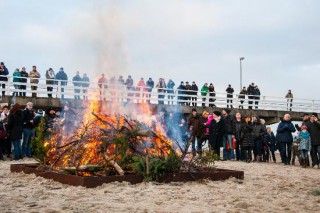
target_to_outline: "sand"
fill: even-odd
[[[304,169],[297,166],[284,166],[279,163],[248,163],[229,161],[216,163],[216,167],[241,170],[245,171],[245,180],[239,180],[232,178],[225,181],[211,181],[180,183],[160,184],[151,182],[134,185],[119,182],[107,184],[92,189],[70,186],[31,175],[20,173],[11,173],[9,168],[11,163],[30,163],[34,160],[17,161],[0,161],[0,212],[43,212],[47,213],[64,212],[320,212],[320,196],[311,195],[312,190],[320,189],[320,169]]]

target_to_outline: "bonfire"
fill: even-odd
[[[36,158],[49,170],[73,174],[83,176],[97,176],[137,174],[141,174],[150,179],[157,179],[161,174],[185,171],[198,170],[206,168],[212,168],[215,156],[209,154],[209,152],[203,156],[195,158],[188,154],[189,142],[185,143],[175,139],[167,137],[163,124],[154,118],[148,104],[141,104],[139,108],[139,116],[135,113],[136,116],[122,114],[120,109],[117,113],[109,112],[101,107],[100,102],[91,102],[83,114],[74,112],[74,119],[66,125],[62,125],[65,121],[56,122],[56,126],[48,135],[44,131],[44,119],[40,124],[37,131],[37,136],[33,144],[36,154]]]

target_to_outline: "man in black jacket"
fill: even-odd
[[[29,76],[27,72],[26,73],[26,68],[24,67],[22,67],[20,74],[20,75],[22,78],[20,80],[21,83],[23,83],[23,85],[20,85],[20,89],[22,90],[26,90],[27,86],[26,83],[27,85],[28,76]],[[26,97],[26,92],[20,92],[19,95],[23,97]]]
[[[313,167],[317,165],[317,168],[320,169],[320,123],[318,119],[318,114],[316,113],[312,113],[309,121],[306,122],[308,132],[310,133],[312,149],[311,147],[312,168]]]
[[[1,84],[0,82],[1,85],[0,85],[2,88],[2,96],[6,95],[5,94],[5,89],[6,83],[4,83],[8,81],[8,78],[6,77],[9,73],[9,72],[5,65],[4,66],[4,62],[1,62],[0,65],[0,80]]]
[[[231,84],[229,84],[227,90],[226,88],[227,96],[227,108],[233,108],[232,104],[233,102],[232,98],[233,100],[233,96],[234,90],[231,86]]]
[[[212,115],[213,115],[213,119],[211,121],[209,128],[209,146],[213,153],[219,156],[220,158],[220,147],[222,147],[223,143],[223,137],[225,133],[225,121],[222,117],[221,114],[222,113],[218,111],[214,111]]]
[[[253,101],[255,93],[255,87],[254,83],[252,83],[248,86],[247,90],[248,100],[249,98],[248,103],[248,109],[252,109],[253,107]]]
[[[193,81],[191,86],[192,94],[191,100],[192,102],[192,106],[197,106],[197,96],[196,98],[198,91],[198,87],[194,81]]]
[[[24,117],[23,128],[23,134],[22,153],[22,157],[28,156],[26,157],[31,157],[31,140],[34,135],[34,121],[35,113],[33,109],[33,104],[32,102],[28,102],[24,111],[23,112]]]
[[[148,93],[147,96],[147,103],[150,103],[151,94],[152,90],[154,87],[154,80],[153,82],[152,78],[149,78],[147,82],[146,80],[146,85]]]
[[[224,119],[225,125],[225,131],[223,137],[223,160],[232,160],[236,157],[234,155],[233,142],[234,137],[235,139],[236,131],[236,127],[234,118],[230,115],[230,111],[231,112],[229,109],[225,109],[221,111]],[[229,149],[226,148],[230,147],[229,148]]]
[[[192,110],[192,114],[190,116],[188,120],[188,128],[190,132],[192,132],[191,136],[192,148],[192,152],[194,156],[196,153],[195,139],[196,141],[200,140],[201,133],[200,124],[200,116],[198,114],[196,109],[194,107]]]

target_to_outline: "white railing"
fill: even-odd
[[[233,95],[233,98],[227,98],[227,93],[222,93],[214,92],[215,96],[210,96],[209,91],[206,96],[202,96],[200,91],[196,91],[196,95],[189,95],[195,93],[194,91],[173,89],[173,93],[167,93],[168,91],[172,91],[172,89],[165,88],[153,88],[150,93],[147,87],[133,87],[128,89],[126,85],[90,83],[88,87],[74,86],[74,84],[88,84],[88,82],[76,82],[51,79],[54,84],[46,84],[47,79],[42,79],[40,78],[38,83],[30,83],[31,78],[14,77],[8,76],[8,81],[0,81],[0,84],[5,84],[5,90],[0,86],[0,97],[3,90],[6,95],[22,95],[19,93],[26,93],[26,97],[31,97],[33,92],[38,97],[47,97],[51,94],[53,98],[58,98],[71,99],[75,98],[93,100],[102,100],[140,103],[149,102],[153,104],[187,105],[204,106],[215,106],[220,108],[224,108],[228,105],[227,100],[232,101],[231,105],[235,108],[239,108],[241,105],[239,95]],[[257,105],[258,109],[267,110],[274,110],[287,111],[291,108],[292,111],[305,112],[320,112],[320,100],[298,99],[294,98],[292,101],[292,108],[286,98],[266,96],[259,96],[259,100],[255,99],[256,97],[252,96],[253,99],[249,99],[247,94],[242,105],[244,109],[251,108],[255,110]],[[13,82],[13,78],[25,79],[28,83],[17,82]],[[36,90],[31,89],[32,86],[37,86]],[[48,87],[52,87],[52,91],[47,90]],[[158,92],[158,89],[164,90],[164,92]],[[19,86],[26,86],[25,90]],[[87,89],[87,93],[83,91]],[[258,101],[258,105],[254,104]]]

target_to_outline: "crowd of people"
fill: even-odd
[[[188,137],[184,137],[185,144],[189,140],[192,144],[192,153],[201,155],[204,144],[208,143],[209,150],[220,157],[220,147],[223,149],[221,160],[233,160],[249,162],[277,162],[275,153],[277,150],[280,152],[281,162],[285,165],[295,164],[295,160],[297,156],[301,166],[306,167],[310,165],[308,152],[311,152],[312,167],[320,168],[320,124],[317,113],[307,114],[303,115],[303,122],[301,126],[292,124],[290,114],[285,114],[278,126],[276,134],[272,132],[270,127],[266,127],[265,121],[257,116],[242,115],[238,113],[234,116],[230,114],[230,109],[225,109],[221,111],[215,111],[210,115],[206,110],[200,116],[194,107],[191,114],[186,123],[183,119],[178,125],[181,129],[181,137],[188,135]],[[295,138],[292,133],[299,132]]]
[[[297,157],[302,167],[315,166],[320,169],[320,124],[317,113],[305,114],[301,126],[297,125],[294,126],[290,118],[290,114],[285,114],[278,126],[276,134],[272,132],[270,127],[266,127],[264,120],[255,115],[251,116],[238,113],[234,116],[228,108],[210,113],[205,111],[200,115],[194,107],[189,117],[171,112],[167,114],[166,110],[162,109],[157,116],[156,122],[160,123],[164,131],[169,138],[175,139],[185,145],[191,143],[191,153],[194,155],[202,155],[205,144],[207,144],[210,152],[217,155],[222,160],[234,160],[248,162],[277,162],[275,152],[279,150],[281,158],[281,162],[286,165],[294,164]],[[2,107],[0,112],[0,159],[3,160],[3,155],[14,160],[18,160],[24,157],[32,157],[31,141],[35,134],[35,129],[40,122],[40,118],[44,117],[45,123],[45,127],[44,131],[50,133],[53,128],[60,128],[65,126],[63,134],[67,135],[71,132],[68,128],[75,119],[75,112],[66,104],[63,110],[49,108],[44,114],[42,110],[34,111],[33,104],[29,101],[23,111],[18,103],[13,104],[10,109],[7,105]],[[298,131],[298,134],[294,139],[292,133]],[[312,165],[309,161],[309,151],[311,154]],[[222,157],[220,157],[220,150],[222,147]]]
[[[52,132],[53,128],[55,127],[59,128],[63,126],[67,127],[62,134],[68,135],[70,132],[68,128],[68,123],[76,121],[74,118],[75,114],[66,103],[63,110],[50,108],[45,111],[41,110],[34,110],[32,102],[27,102],[25,109],[22,110],[21,107],[18,103],[11,105],[10,110],[8,106],[3,106],[0,110],[0,160],[4,160],[4,155],[7,159],[18,160],[22,159],[25,157],[32,158],[33,151],[31,145],[32,141],[36,135],[36,128],[39,124],[43,116],[45,122],[45,126],[44,131],[48,133]]]
[[[164,78],[160,78],[156,84],[151,77],[145,81],[143,77],[135,84],[130,74],[126,80],[120,75],[118,79],[115,77],[108,78],[102,73],[97,83],[100,90],[101,99],[105,99],[106,91],[114,85],[121,86],[127,89],[128,102],[132,101],[137,96],[146,102],[150,102],[150,93],[154,89],[156,89],[158,96],[158,104],[164,104],[165,100],[169,105],[173,105],[175,97],[178,105],[187,105],[196,107],[198,103],[198,92],[201,97],[201,102],[202,106],[215,107],[216,93],[213,83],[204,83],[200,89],[194,80],[192,83],[181,81],[175,90],[176,83],[171,79],[166,82]],[[37,92],[39,80],[41,76],[35,65],[30,72],[26,72],[26,68],[22,67],[21,72],[18,67],[13,73],[13,84],[15,88],[20,91],[12,94],[14,96],[26,96],[27,82],[29,77],[31,83],[32,97],[37,97]],[[45,75],[46,79],[47,93],[49,98],[53,97],[53,85],[59,85],[61,98],[64,99],[65,88],[68,83],[68,75],[61,66],[57,74],[51,67],[47,70]],[[247,87],[243,87],[237,96],[238,101],[237,106],[242,109],[244,109],[244,103],[247,96],[248,100],[248,109],[258,109],[261,94],[259,88],[256,84],[252,83]],[[82,77],[78,71],[77,71],[75,76],[71,79],[74,87],[74,98],[88,100],[88,95],[87,95],[90,84],[90,80],[85,72]],[[0,64],[0,81],[2,93],[1,93],[3,97],[6,91],[5,89],[6,85],[5,83],[8,79],[9,71],[2,61]],[[229,84],[225,91],[227,100],[226,102],[227,108],[233,108],[234,92],[233,87]],[[285,97],[287,100],[288,111],[292,111],[292,106],[293,96],[290,89]]]

